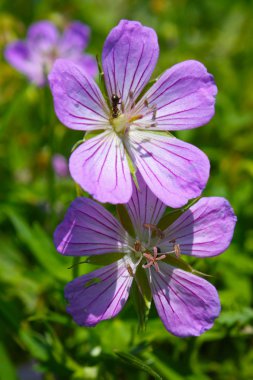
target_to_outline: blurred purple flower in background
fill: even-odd
[[[86,198],[77,198],[71,205],[63,221],[55,231],[54,239],[57,250],[64,255],[72,256],[99,255],[114,252],[122,253],[122,257],[111,264],[75,279],[66,286],[65,295],[69,303],[67,311],[72,315],[77,324],[87,326],[94,326],[101,321],[114,317],[119,313],[127,301],[132,283],[135,279],[138,284],[137,268],[146,272],[147,277],[158,313],[166,329],[177,336],[196,336],[211,328],[220,311],[220,303],[216,289],[207,281],[191,273],[171,265],[171,257],[175,259],[172,263],[183,262],[177,258],[180,254],[205,258],[221,254],[229,245],[233,234],[236,218],[230,205],[224,198],[214,197],[202,198],[182,214],[170,225],[163,231],[159,229],[159,223],[166,207],[149,189],[137,172],[140,186],[140,192],[134,187],[132,196],[126,207],[136,235],[130,236],[118,221],[104,208],[93,200]]]
[[[159,51],[157,36],[154,30],[143,26],[138,22],[122,20],[110,33],[105,42],[102,57],[102,64],[109,105],[95,82],[80,71],[78,67],[64,60],[58,60],[50,74],[49,79],[54,99],[55,111],[61,122],[71,129],[103,132],[83,143],[70,156],[70,173],[74,180],[100,202],[127,203],[132,195],[131,173],[137,168],[150,189],[166,204],[172,207],[182,207],[189,199],[199,196],[206,184],[209,174],[209,161],[205,154],[192,145],[175,138],[166,131],[172,130],[191,129],[207,123],[214,114],[215,97],[217,90],[212,77],[201,63],[192,60],[180,63],[167,70],[147,92],[139,99],[140,94],[149,81],[158,59]]]
[[[31,26],[28,30],[26,41],[15,41],[9,44],[5,51],[5,57],[8,62],[19,71],[26,75],[30,81],[39,86],[47,84],[47,77],[51,69],[54,62],[58,57],[69,59],[77,64],[89,75],[95,76],[97,70],[97,66],[93,57],[83,53],[88,43],[90,32],[89,27],[79,22],[73,22],[68,25],[61,35],[54,24],[48,21],[39,21]]]
[[[68,165],[66,158],[63,155],[59,154],[54,154],[52,158],[52,164],[55,174],[60,177],[65,177],[69,174]]]

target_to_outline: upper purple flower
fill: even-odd
[[[33,24],[28,30],[26,41],[16,41],[8,45],[5,51],[5,57],[7,61],[19,71],[26,75],[31,81],[40,86],[45,85],[47,81],[47,76],[51,69],[54,62],[57,58],[66,58],[77,63],[89,75],[95,76],[97,69],[96,62],[91,56],[83,54],[83,50],[87,45],[89,38],[90,31],[87,26],[79,22],[74,22],[68,25],[61,36],[54,24],[48,21],[41,21]]]
[[[70,160],[70,172],[75,181],[95,198],[101,202],[120,203],[128,202],[133,192],[130,169],[138,169],[150,189],[166,204],[173,207],[181,207],[190,199],[200,195],[208,179],[209,173],[209,162],[205,154],[195,147],[173,137],[166,131],[195,128],[207,123],[214,114],[215,97],[217,90],[212,77],[201,63],[192,60],[180,63],[167,70],[147,92],[139,99],[140,94],[149,81],[157,61],[159,49],[156,33],[153,29],[142,26],[139,22],[122,20],[110,33],[105,42],[102,57],[102,63],[108,98],[108,105],[96,83],[80,71],[78,67],[63,60],[57,60],[49,77],[51,89],[53,94],[56,114],[62,123],[72,129],[103,132],[81,144],[72,154]]]
[[[215,197],[203,198],[192,206],[163,231],[159,229],[159,222],[165,210],[165,206],[148,188],[138,173],[137,176],[140,186],[140,192],[134,187],[132,196],[126,207],[134,228],[134,235],[130,236],[120,224],[105,208],[88,198],[77,198],[71,205],[63,221],[55,231],[54,239],[56,248],[61,254],[75,256],[98,255],[114,252],[122,252],[122,258],[111,264],[75,279],[66,286],[65,295],[69,303],[68,311],[79,325],[93,326],[101,321],[116,316],[124,306],[128,298],[131,285],[134,280],[138,281],[137,268],[146,272],[147,277],[158,313],[166,329],[177,336],[197,336],[212,327],[214,320],[220,312],[220,304],[217,292],[213,285],[200,277],[171,265],[171,257],[177,262],[176,257],[181,254],[205,258],[221,254],[229,245],[233,234],[236,218],[230,205],[224,198]]]

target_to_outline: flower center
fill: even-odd
[[[131,125],[133,123],[137,120],[141,119],[144,116],[142,115],[138,115],[130,116],[129,114],[123,113],[116,117],[111,116],[110,123],[111,124],[114,130],[117,134],[125,134]]]
[[[166,256],[167,255],[163,254],[159,256],[158,257],[159,249],[158,247],[153,247],[153,255],[149,252],[147,252],[143,253],[143,255],[147,260],[147,264],[141,266],[146,269],[147,268],[151,268],[149,267],[154,266],[155,269],[158,273],[159,271],[159,267],[157,261],[158,261],[162,260],[166,258]]]
[[[122,114],[116,117],[112,117],[110,121],[111,124],[113,128],[117,134],[124,134],[128,126],[130,125],[129,122],[128,118],[126,114]]]

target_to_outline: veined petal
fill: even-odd
[[[164,212],[166,207],[166,205],[162,202],[153,194],[144,181],[142,177],[138,171],[136,175],[139,187],[139,190],[133,185],[133,191],[132,196],[130,200],[126,205],[127,210],[132,222],[137,235],[137,239],[141,241],[146,241],[148,234],[148,229],[143,224],[150,224],[156,226]]]
[[[122,309],[128,298],[131,285],[134,277],[129,273],[129,264],[123,257],[123,259],[78,278],[69,283],[65,288],[65,296],[69,304],[67,308],[68,313],[71,314],[76,323],[80,325],[89,327],[94,326],[103,320],[109,319],[115,317]],[[136,271],[132,265],[132,274]]]
[[[111,130],[102,133],[96,137],[86,141],[77,148],[72,154],[70,158],[70,173],[73,178],[83,189],[91,194],[94,198],[103,203],[107,202],[115,204],[120,203],[126,203],[130,199],[132,192],[132,183],[125,150],[121,140],[115,132]]]
[[[65,58],[71,58],[77,54],[79,54],[84,50],[88,43],[90,34],[90,28],[86,25],[80,22],[76,21],[70,24],[65,30],[59,42],[61,52],[69,55],[69,56]]]
[[[25,42],[20,41],[16,41],[8,45],[5,51],[5,57],[8,62],[19,71],[24,74],[33,82],[39,85],[45,84],[45,79],[42,68],[39,62],[33,62],[28,48]]]
[[[214,286],[205,280],[192,274],[173,267],[160,261],[159,266],[159,273],[151,266],[148,277],[157,311],[166,329],[173,334],[180,337],[195,336],[199,336],[213,326],[214,321],[218,316],[220,312],[220,304],[218,295]]]
[[[54,24],[48,21],[41,21],[33,24],[29,29],[27,35],[27,43],[32,52],[35,48],[36,51],[46,51],[54,45],[58,45],[57,44],[59,36],[58,31]]]
[[[85,54],[75,59],[75,63],[83,70],[84,70],[85,74],[92,76],[90,77],[94,77],[97,75],[98,71],[97,63],[93,56],[86,54]]]
[[[105,129],[109,128],[107,112],[109,112],[104,100],[101,92],[97,85],[90,76],[85,74],[78,66],[71,61],[63,59],[59,59],[55,63],[50,73],[49,78],[50,85],[54,100],[55,111],[60,121],[69,128],[80,130],[92,130]]]
[[[69,208],[62,223],[57,228],[54,234],[54,241],[57,251],[65,255],[77,256],[90,255],[97,255],[112,252],[128,252],[129,250],[127,246],[130,240],[128,233],[123,228],[119,222],[102,206],[90,199],[86,198],[76,198]]]
[[[187,201],[200,195],[208,180],[210,164],[207,157],[204,153],[194,146],[172,137],[160,135],[154,132],[147,132],[134,130],[129,132],[128,138],[125,143],[133,160],[138,168],[145,182],[152,191],[161,201],[167,205],[175,208],[183,206]]]
[[[105,42],[103,50],[102,61],[103,68],[107,90],[110,98],[114,94],[118,95],[124,105],[125,109],[129,107],[140,93],[149,80],[156,64],[159,53],[159,49],[156,32],[150,28],[142,26],[139,22],[133,21],[121,20],[119,24],[110,32]]]
[[[144,117],[137,122],[139,128],[144,128],[147,126],[155,125],[150,129],[169,130],[174,130],[189,129],[201,126],[209,122],[214,113],[215,96],[217,92],[217,88],[214,82],[212,75],[208,73],[204,65],[197,61],[190,60],[177,64],[165,72],[143,97],[136,106],[135,113],[144,115]]]
[[[179,244],[181,253],[187,255],[203,257],[215,256],[226,250],[230,243],[232,238],[236,221],[236,217],[230,204],[226,199],[219,197],[210,197],[201,199],[184,213],[171,225],[164,231],[165,238],[159,243],[159,247],[161,247],[162,251],[171,251],[173,244],[170,242],[174,241]]]

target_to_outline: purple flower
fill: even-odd
[[[180,254],[205,258],[221,254],[229,245],[233,234],[236,218],[230,205],[224,198],[214,197],[201,199],[178,217],[172,224],[162,231],[158,226],[166,207],[149,189],[139,175],[140,192],[134,187],[132,196],[126,207],[135,231],[134,236],[130,236],[118,221],[104,208],[89,198],[77,198],[71,205],[63,221],[55,231],[54,239],[58,252],[71,256],[100,255],[118,251],[122,256],[118,261],[75,279],[65,287],[65,296],[69,303],[67,310],[73,317],[76,323],[85,326],[93,326],[102,321],[116,316],[121,310],[127,301],[131,285],[135,279],[138,284],[137,268],[146,273],[157,311],[166,329],[175,335],[183,337],[188,336],[196,336],[211,328],[220,311],[220,303],[216,289],[207,281],[191,273],[170,264],[174,262],[183,263],[177,258]]]
[[[69,59],[79,65],[89,75],[95,75],[97,70],[95,61],[91,56],[83,54],[83,50],[87,45],[89,38],[90,31],[87,26],[79,22],[74,22],[68,25],[64,32],[60,35],[54,24],[48,21],[41,21],[33,24],[28,30],[26,41],[16,41],[8,45],[5,51],[5,57],[8,62],[19,71],[26,75],[30,81],[39,86],[45,85],[47,81],[47,76],[50,71],[55,60],[60,57]]]
[[[59,154],[54,154],[52,158],[52,165],[55,172],[57,176],[62,177],[66,177],[68,174],[68,167],[66,159],[63,155]]]
[[[56,114],[62,123],[73,130],[96,131],[98,135],[83,142],[72,154],[70,160],[70,173],[74,180],[100,202],[121,203],[128,202],[132,194],[131,172],[138,169],[150,189],[166,204],[172,207],[182,207],[189,199],[199,196],[207,181],[209,174],[209,161],[205,154],[195,147],[172,136],[167,131],[195,128],[207,123],[214,114],[214,98],[217,90],[212,77],[201,63],[191,60],[180,63],[167,70],[147,92],[140,98],[141,92],[148,83],[157,61],[159,48],[156,34],[154,30],[143,26],[138,22],[122,20],[110,33],[105,42],[102,57],[102,63],[109,105],[95,82],[84,74],[74,65],[63,60],[57,60],[49,77],[51,89],[53,94]]]

